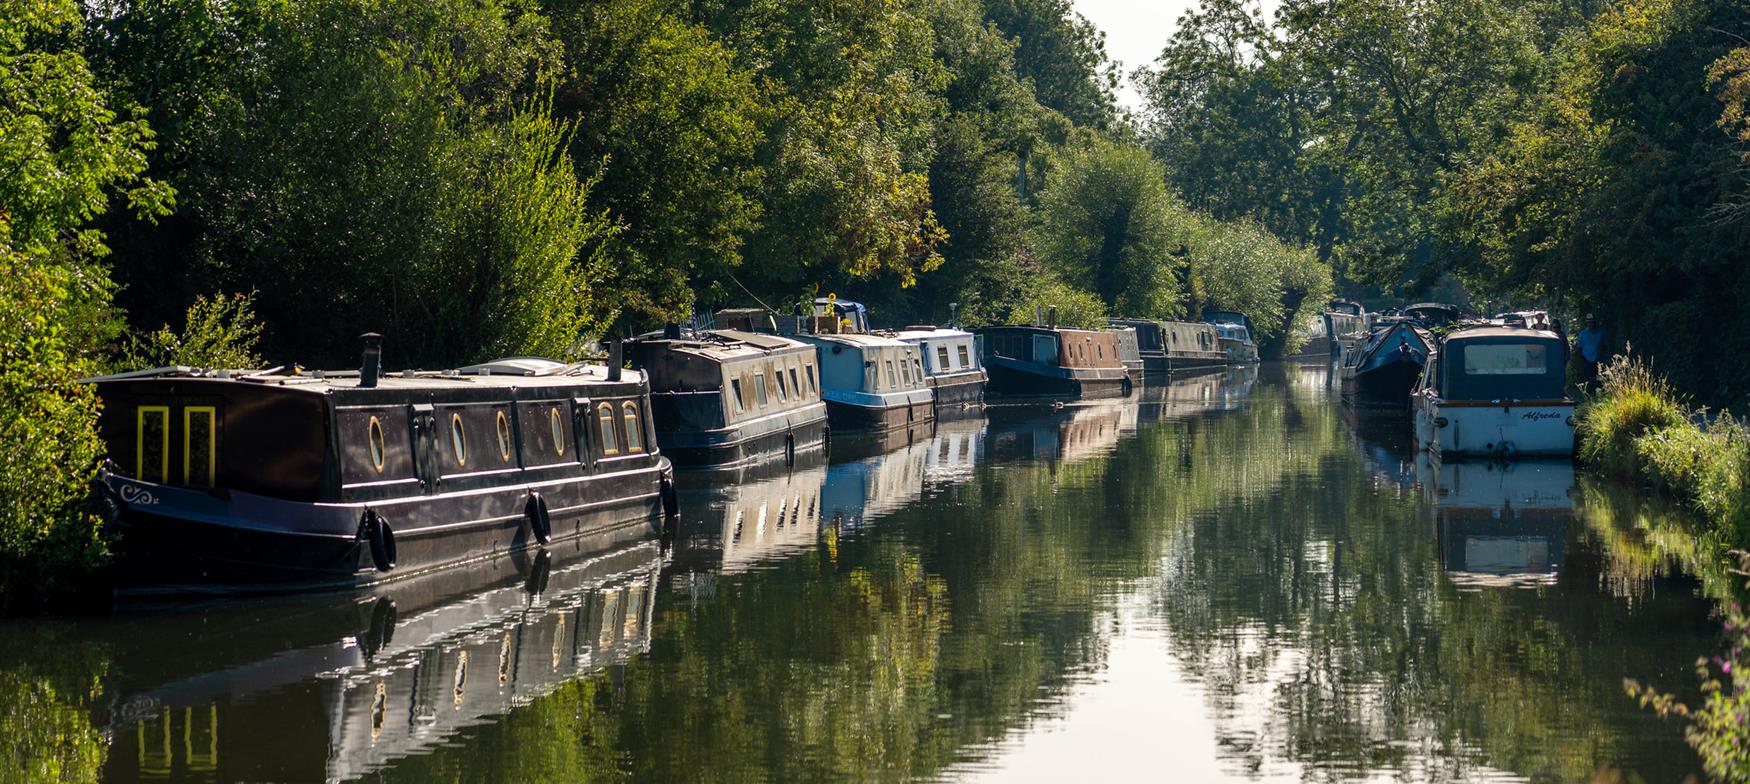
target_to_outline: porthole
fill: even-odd
[[[455,458],[458,466],[466,466],[466,444],[463,423],[459,413],[452,413],[452,445]]]
[[[563,456],[565,447],[564,431],[560,409],[554,405],[550,410],[550,428],[556,456]]]
[[[374,416],[369,419],[368,432],[368,438],[371,463],[376,472],[381,473],[385,467],[385,458],[384,437],[381,422]]]
[[[511,461],[511,432],[508,417],[504,411],[498,411],[496,417],[496,422],[498,441],[498,445],[502,460],[507,463]]]

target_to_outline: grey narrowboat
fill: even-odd
[[[1228,354],[1223,350],[1219,332],[1214,325],[1200,322],[1167,321],[1161,325],[1169,366],[1175,374],[1203,372],[1225,368],[1229,363]]]
[[[815,346],[820,372],[820,393],[826,404],[830,423],[834,428],[888,430],[909,427],[934,420],[934,399],[926,379],[918,346],[887,336],[870,334],[866,310],[858,303],[823,298],[816,300],[813,313],[807,316],[773,318],[768,313],[764,318],[777,324],[778,333]]]
[[[362,371],[212,371],[177,367],[90,379],[103,404],[99,430],[111,457],[99,473],[107,514],[123,531],[125,581],[138,588],[177,591],[272,591],[357,587],[565,539],[599,550],[659,533],[664,512],[674,512],[671,464],[657,450],[645,376],[614,367],[519,357],[445,372],[381,373],[379,348],[369,340]]]
[[[700,330],[683,333],[677,325],[665,331],[629,342],[627,352],[632,365],[648,374],[657,441],[665,455],[678,464],[725,467],[770,458],[793,462],[797,454],[824,448],[828,416],[820,392],[816,353],[812,345],[780,336],[731,330]]]
[[[1109,331],[1040,326],[999,326],[975,330],[982,340],[985,367],[990,376],[989,390],[990,396],[1017,399],[1072,400],[1124,396],[1133,386],[1119,352],[1116,334]]]
[[[1215,326],[1219,337],[1221,348],[1226,355],[1228,364],[1254,363],[1259,360],[1259,352],[1254,338],[1255,332],[1250,318],[1240,312],[1212,310],[1203,312],[1202,320]]]
[[[1114,327],[1106,331],[1112,332],[1116,340],[1120,360],[1130,381],[1129,389],[1137,389],[1143,385],[1145,377],[1144,362],[1141,352],[1136,329],[1129,327]]]
[[[961,330],[931,326],[909,326],[893,335],[898,339],[918,346],[926,377],[935,405],[939,409],[983,404],[988,377],[981,363],[972,333]]]

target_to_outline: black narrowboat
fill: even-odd
[[[645,376],[616,367],[519,357],[445,372],[381,373],[379,349],[368,343],[363,370],[330,373],[274,370],[255,372],[166,368],[90,379],[103,403],[99,429],[111,457],[99,474],[107,514],[123,531],[125,587],[148,591],[280,591],[357,587],[565,539],[582,540],[573,546],[600,549],[659,534],[664,513],[673,511],[672,468],[657,449]]]
[[[1132,329],[1135,334],[1144,377],[1165,377],[1171,372],[1172,367],[1167,348],[1168,334],[1161,323],[1150,319],[1114,318],[1108,322],[1115,329]]]
[[[990,376],[989,391],[991,396],[1018,399],[1072,400],[1124,396],[1133,386],[1120,354],[1116,334],[1110,331],[1038,326],[1001,326],[981,328],[975,331],[981,338],[985,366]]]
[[[631,365],[646,372],[650,380],[653,417],[662,453],[678,464],[725,467],[772,457],[792,462],[798,453],[823,449],[827,434],[827,410],[820,393],[816,350],[812,345],[775,335],[728,330],[698,330],[683,334],[677,326],[664,333],[644,337],[627,344]]]

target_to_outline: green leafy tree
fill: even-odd
[[[77,3],[0,1],[0,282],[0,441],[8,457],[0,466],[0,613],[22,609],[27,602],[77,585],[85,570],[98,564],[105,553],[95,518],[87,508],[88,488],[101,450],[94,427],[97,405],[90,388],[73,382],[93,370],[109,316],[110,282],[99,260],[106,252],[103,235],[88,225],[119,197],[143,215],[160,215],[170,204],[171,190],[143,176],[153,136],[144,121],[118,115],[126,107],[100,85],[79,50],[82,28]]]
[[[1095,293],[1117,313],[1143,317],[1176,317],[1184,313],[1179,297],[1179,273],[1169,214],[1180,208],[1169,194],[1158,167],[1145,149],[1096,142],[1065,157],[1041,196],[1041,221],[1035,245],[1040,256],[1068,282]]]
[[[1075,11],[1070,0],[984,0],[984,17],[1017,43],[1013,64],[1022,81],[1030,85],[1040,104],[1065,116],[1078,126],[1105,129],[1113,127],[1118,119],[1114,95],[1120,77],[1104,50],[1104,33]]]
[[[123,365],[129,369],[177,366],[232,369],[260,368],[261,360],[255,351],[264,327],[253,314],[253,294],[199,296],[186,312],[183,329],[176,331],[165,325],[154,331],[131,337],[124,349]]]

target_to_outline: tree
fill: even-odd
[[[1085,18],[1075,13],[1069,0],[984,0],[984,17],[1016,42],[1014,66],[1021,79],[1031,86],[1039,104],[1060,113],[1079,126],[1103,129],[1111,128],[1118,118],[1114,96],[1119,77],[1104,50],[1104,33]]]
[[[1141,148],[1096,142],[1068,154],[1041,195],[1041,224],[1035,241],[1039,255],[1067,281],[1097,294],[1113,310],[1124,315],[1159,318],[1176,317],[1184,312],[1179,297],[1179,271],[1167,215],[1177,208],[1151,156]]]
[[[86,499],[101,448],[95,430],[96,402],[90,388],[75,381],[93,370],[108,329],[111,286],[100,260],[106,252],[103,235],[88,225],[118,197],[144,216],[160,215],[171,203],[172,191],[143,175],[153,136],[143,120],[122,118],[127,106],[100,86],[80,50],[80,7],[72,1],[31,2],[0,0],[0,282],[0,442],[8,456],[0,465],[0,613],[20,608],[28,601],[73,586],[104,557],[104,545]]]

